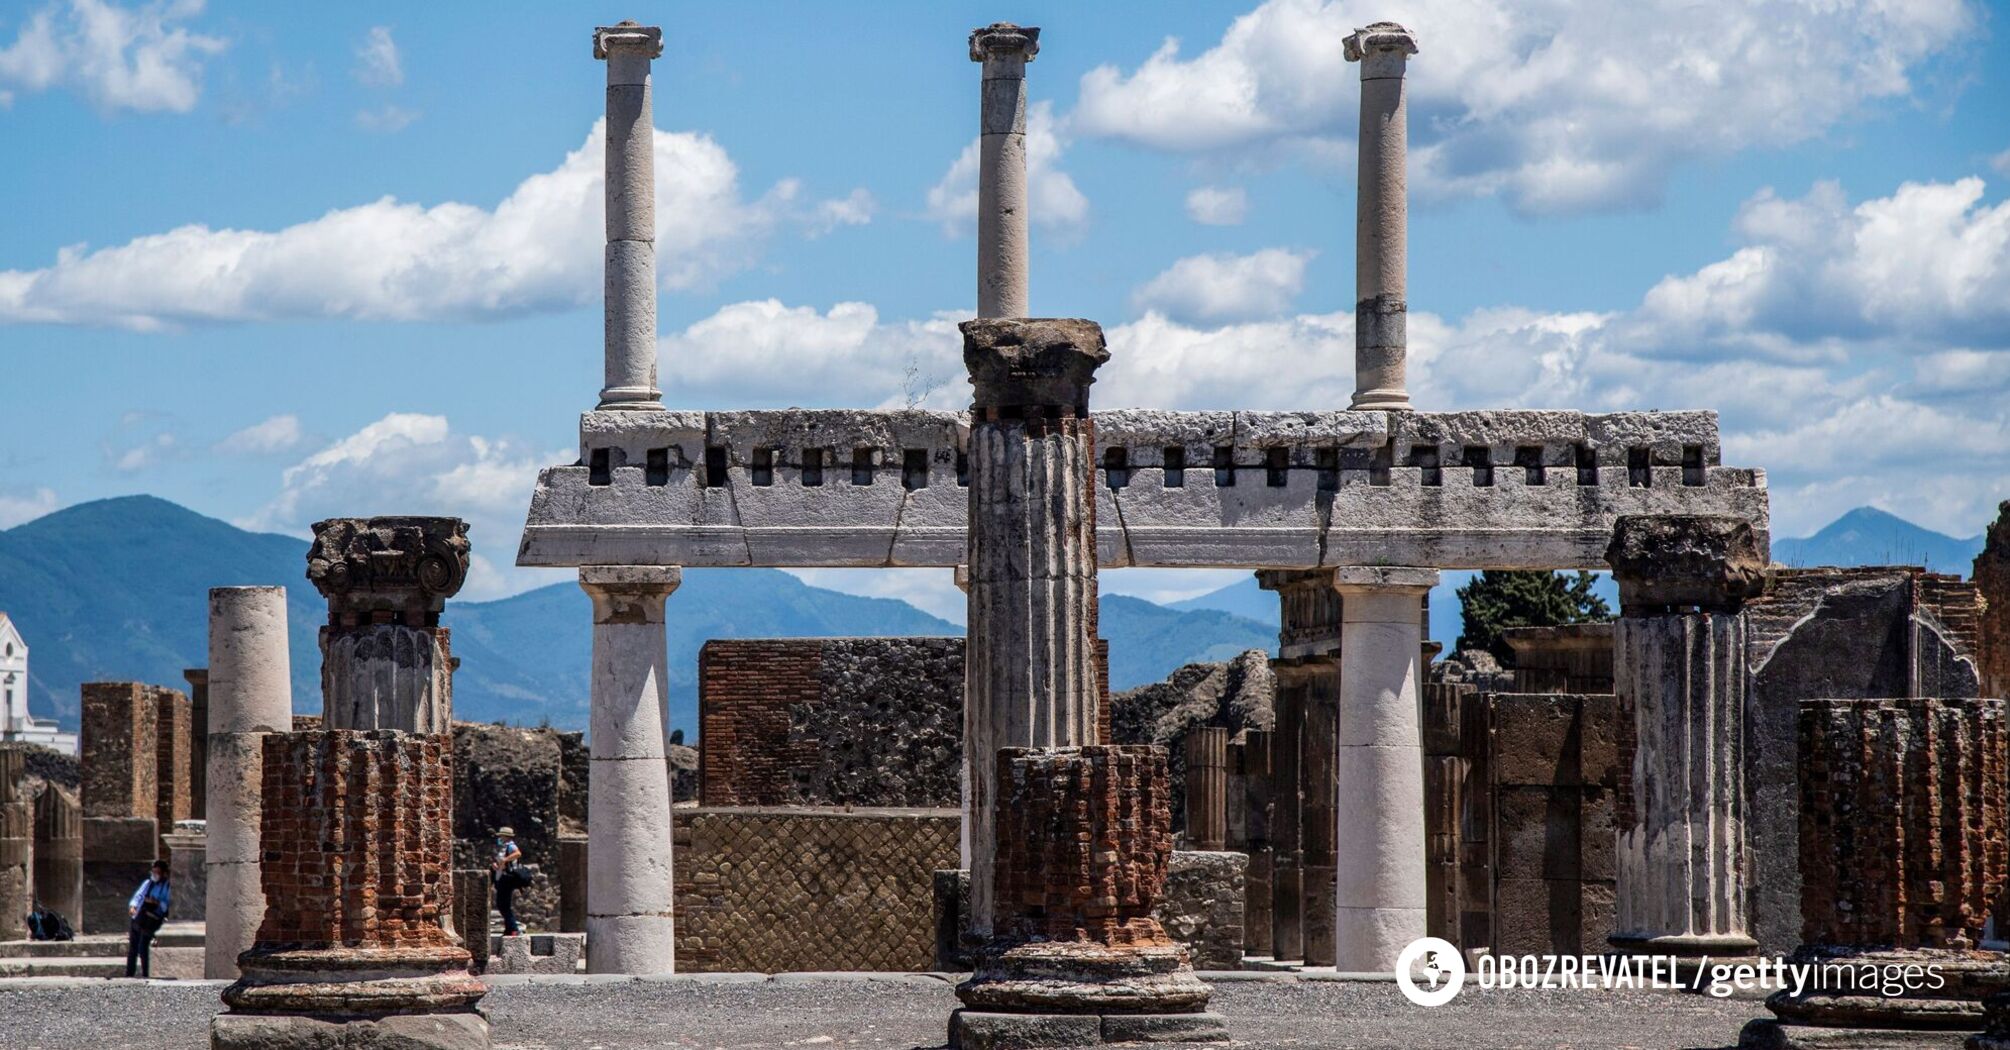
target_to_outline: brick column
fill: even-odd
[[[2001,952],[1982,948],[2006,873],[2006,773],[2010,773],[2003,700],[1918,698],[1882,700],[1803,700],[1798,710],[1802,943],[1792,961],[1828,964],[1799,996],[1786,989],[1768,998],[1767,1007],[1778,1017],[1748,1024],[1741,1046],[1794,1047],[1825,1039],[1822,1045],[1891,1046],[1960,1045],[1957,1031],[1934,1043],[1914,1029],[1976,1029],[1984,1026],[1983,998],[2010,988],[2010,971]],[[1944,986],[1880,995],[1882,980],[1868,987],[1823,978],[1873,968],[1883,973],[1930,968],[1942,976]]]
[[[331,518],[314,524],[315,540],[308,554],[307,578],[328,601],[328,622],[320,630],[323,702],[326,728],[448,733],[452,723],[451,680],[453,667],[448,630],[439,623],[445,600],[458,592],[467,575],[469,552],[466,523],[456,518],[432,517]]]
[[[205,797],[205,976],[212,980],[238,977],[238,955],[251,946],[266,909],[261,874],[260,834],[263,782],[263,739],[267,734],[290,732],[292,723],[285,589],[281,587],[232,587],[212,589],[209,595],[209,664],[210,696]]]
[[[1737,518],[1700,516],[1620,517],[1607,556],[1620,587],[1622,614],[1615,628],[1615,689],[1619,704],[1621,782],[1617,807],[1617,896],[1612,945],[1624,951],[1722,959],[1748,955],[1757,947],[1749,932],[1750,854],[1747,829],[1746,740],[1746,631],[1742,603],[1762,590],[1765,561],[1749,523]]]
[[[191,668],[183,670],[183,676],[189,685],[190,721],[189,802],[188,811],[192,819],[205,819],[206,805],[208,710],[208,668]]]
[[[152,687],[133,682],[95,682],[81,686],[83,712],[80,757],[82,771],[84,906],[78,932],[120,933],[129,927],[126,903],[158,855],[156,735],[157,731],[156,692]]]
[[[971,906],[974,933],[986,933],[991,913],[996,750],[1002,747],[1069,747],[1098,740],[1099,687],[1094,633],[1097,586],[1093,488],[1094,438],[1087,397],[1097,368],[1108,359],[1101,329],[1092,322],[1068,319],[993,319],[963,323],[964,359],[974,390],[969,443],[968,611],[964,750],[969,782]]]
[[[45,908],[58,912],[75,924],[81,920],[83,893],[82,838],[82,813],[76,797],[60,786],[49,783],[35,801],[34,869],[34,892]]]
[[[1002,789],[995,820],[999,852],[994,874],[992,937],[980,952],[971,977],[956,988],[965,1008],[951,1018],[951,1046],[1098,1044],[1144,1038],[1219,1041],[1227,1036],[1219,1017],[1204,1013],[1211,991],[1192,971],[1187,949],[1169,937],[1152,914],[1166,883],[1171,857],[1171,787],[1162,747],[1092,745],[1067,748],[1003,748],[997,754],[997,782]],[[1035,1031],[1046,1041],[999,1042],[1005,1032],[1025,1041]]]
[[[453,903],[451,736],[379,731],[328,730],[268,735],[262,740],[263,806],[261,823],[266,911],[255,944],[239,958],[244,976],[222,993],[229,1010],[212,1020],[212,1050],[331,1043],[425,1047],[486,1047],[488,1023],[474,1008],[487,989],[469,973],[470,955],[448,932]]]
[[[1228,729],[1212,727],[1196,727],[1188,733],[1184,742],[1187,836],[1189,849],[1201,851],[1218,851],[1226,849]]]

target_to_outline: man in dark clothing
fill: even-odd
[[[152,864],[150,877],[142,883],[129,902],[130,925],[126,972],[128,978],[135,976],[150,977],[150,948],[152,939],[168,916],[171,906],[171,891],[169,883],[169,863],[164,860],[157,860]]]
[[[496,906],[504,923],[503,936],[517,936],[521,932],[514,913],[513,898],[515,892],[529,882],[520,863],[523,854],[513,840],[513,828],[506,826],[496,830],[496,858],[492,866],[492,883],[495,889]]]

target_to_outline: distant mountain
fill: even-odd
[[[206,591],[215,586],[276,583],[287,587],[294,704],[301,713],[319,710],[318,631],[326,606],[304,578],[306,542],[295,537],[247,532],[157,498],[140,495],[77,505],[0,533],[0,608],[10,612],[31,646],[30,708],[76,728],[79,683],[96,680],[141,680],[180,687],[182,669],[207,663]],[[444,618],[462,666],[456,676],[456,714],[463,718],[586,727],[591,637],[590,602],[577,585],[567,581],[492,602],[451,602]],[[961,628],[898,600],[857,596],[810,586],[793,575],[773,569],[691,569],[666,607],[671,723],[695,734],[697,649],[709,638],[963,634]],[[1275,627],[1217,611],[1179,611],[1112,594],[1103,601],[1099,625],[1112,647],[1112,687],[1122,689],[1161,679],[1183,664],[1273,646]]]
[[[1932,571],[1968,576],[1985,540],[1981,534],[1963,539],[1926,529],[1882,510],[1863,506],[1848,512],[1812,536],[1804,538],[1774,539],[1771,555],[1776,562],[1795,567],[1832,566],[1922,565]]]

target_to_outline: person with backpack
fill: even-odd
[[[74,939],[74,933],[66,918],[59,913],[45,908],[38,899],[26,919],[31,941],[67,941]]]
[[[135,977],[136,967],[139,976],[150,977],[150,949],[152,940],[168,917],[171,907],[171,889],[169,883],[169,863],[165,860],[157,860],[152,864],[150,876],[140,886],[129,901],[130,928],[126,970],[127,978]]]
[[[522,853],[513,839],[513,827],[505,826],[496,831],[496,858],[492,865],[492,884],[495,889],[496,906],[504,922],[503,936],[517,936],[521,932],[514,913],[513,900],[514,892],[532,881],[521,863]]]

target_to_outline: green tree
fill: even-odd
[[[1551,626],[1612,620],[1610,606],[1592,590],[1596,577],[1590,572],[1578,569],[1575,573],[1515,570],[1488,570],[1473,578],[1456,592],[1461,603],[1462,629],[1456,646],[1459,650],[1486,649],[1506,667],[1513,667],[1513,653],[1500,636],[1503,628],[1530,626]]]

